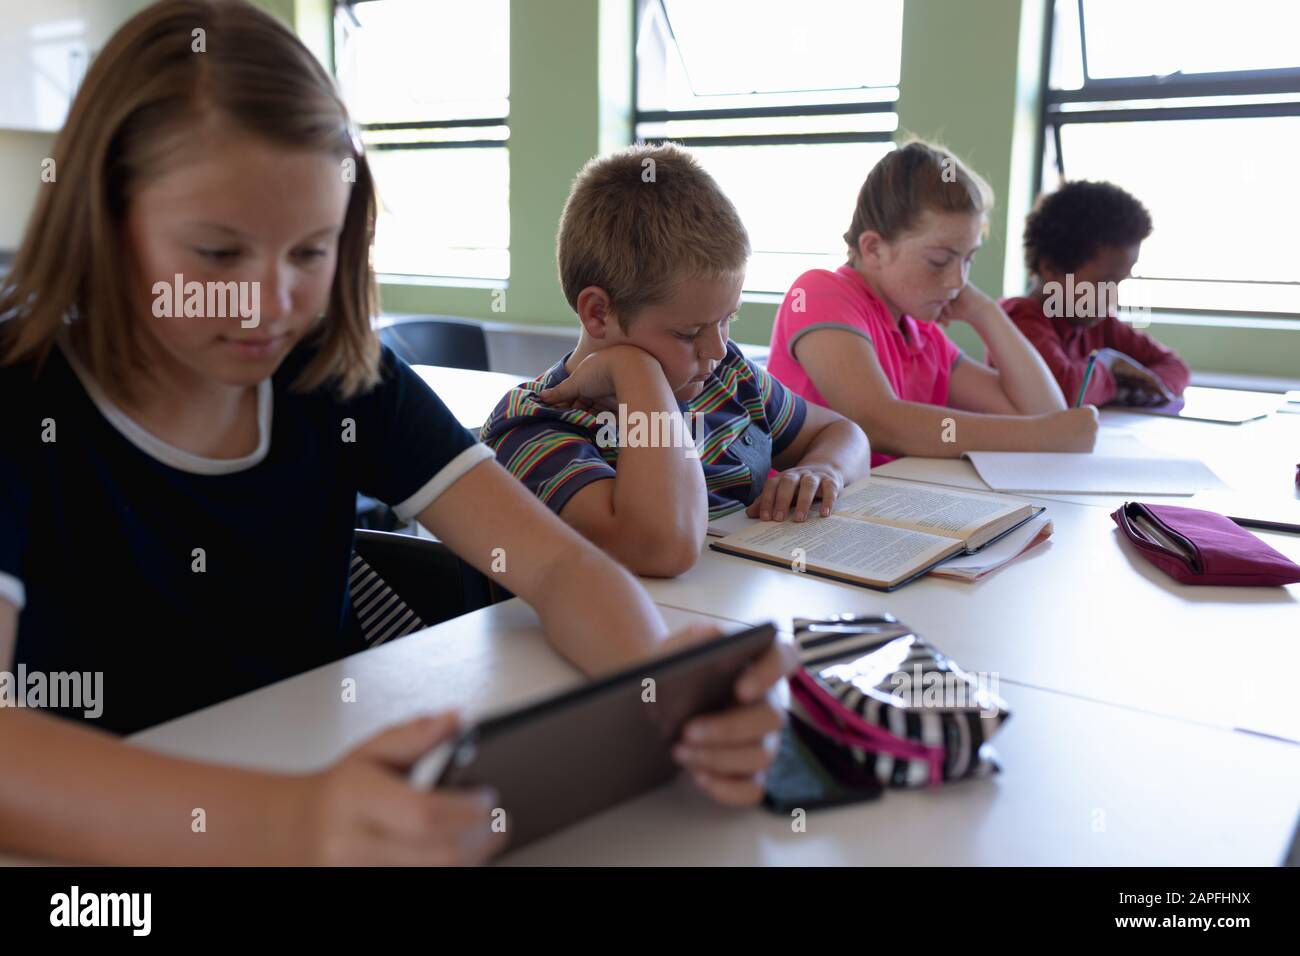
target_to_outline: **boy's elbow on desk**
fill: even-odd
[[[599,532],[587,535],[593,542],[634,574],[651,577],[669,578],[678,576],[693,567],[698,559],[704,531],[679,526],[683,522],[671,520],[671,516],[664,514],[651,519],[634,516],[613,517]]]
[[[628,536],[616,556],[630,571],[641,576],[661,578],[674,578],[690,570],[699,559],[701,548],[700,541],[680,533],[657,533]]]

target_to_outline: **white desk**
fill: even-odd
[[[1057,527],[1053,541],[983,582],[973,585],[927,578],[890,595],[853,588],[711,552],[679,580],[645,582],[672,626],[705,616],[745,623],[839,610],[892,610],[969,670],[997,672],[1013,716],[995,739],[1007,771],[999,777],[922,792],[891,791],[875,803],[810,814],[807,833],[794,834],[787,820],[759,810],[732,812],[713,806],[681,780],[508,857],[512,863],[1030,864],[1273,865],[1285,858],[1300,812],[1300,715],[1293,677],[1300,670],[1300,584],[1284,589],[1189,588],[1177,585],[1136,556],[1119,539],[1105,507],[1057,501],[1050,507]],[[135,735],[139,745],[200,759],[287,771],[320,768],[383,727],[429,710],[456,707],[471,715],[562,690],[581,678],[543,640],[533,612],[511,600]],[[1158,450],[1201,456],[1228,482],[1261,500],[1295,500],[1291,477],[1300,443],[1300,415],[1229,427],[1106,411],[1103,421],[1133,429]],[[513,377],[426,367],[421,373],[465,421],[485,414],[514,382]],[[1275,548],[1300,560],[1300,537],[1262,534]],[[357,679],[357,702],[342,703],[340,681]]]
[[[1236,493],[1300,500],[1300,492],[1295,484],[1296,466],[1300,461],[1300,415],[1275,413],[1264,419],[1236,425],[1189,421],[1106,408],[1102,413],[1102,426],[1122,428],[1138,436],[1141,441],[1171,457],[1190,457],[1203,459]],[[1283,404],[1283,396],[1279,395],[1277,405]]]
[[[1300,584],[1279,588],[1229,588],[1179,585],[1153,567],[1122,539],[1108,514],[1123,500],[1109,496],[1037,496],[1047,502],[1056,529],[1051,541],[981,582],[971,584],[928,577],[892,593],[870,591],[707,551],[693,570],[674,580],[644,581],[655,601],[749,623],[774,620],[788,629],[790,617],[840,611],[891,611],[968,669],[998,673],[1001,679],[1227,728],[1242,728],[1300,742],[1300,706],[1290,684],[1300,665]],[[1108,410],[1102,414],[1105,428],[1122,427],[1159,452],[1203,458],[1234,490],[1240,501],[1295,506],[1294,472],[1300,445],[1300,416],[1280,415],[1236,426],[1186,421]],[[1300,562],[1300,536],[1255,532],[1277,550]],[[973,474],[969,464],[951,462],[953,484]],[[1159,499],[1194,507],[1206,497]]]
[[[1295,483],[1296,464],[1300,461],[1300,414],[1274,414],[1265,419],[1234,425],[1180,420],[1120,410],[1104,409],[1101,415],[1102,430],[1099,447],[1118,434],[1138,439],[1159,456],[1200,458],[1229,486],[1227,491],[1201,492],[1194,502],[1176,495],[1159,499],[1171,503],[1210,507],[1246,506],[1268,500],[1291,514],[1291,521],[1300,520],[1300,489]],[[880,467],[881,474],[981,490],[988,490],[968,460],[903,458]],[[1127,497],[1111,495],[1042,495],[1022,497],[1093,505],[1113,512]]]
[[[438,395],[464,427],[476,433],[506,393],[526,378],[515,375],[427,365],[414,365],[413,369]]]
[[[968,583],[928,577],[886,594],[709,551],[689,572],[673,580],[642,580],[655,602],[748,623],[773,620],[787,630],[793,616],[852,611],[891,611],[967,669],[999,673],[1002,679],[1224,727],[1240,727],[1300,741],[1300,703],[1291,685],[1300,671],[1300,584],[1282,588],[1195,587],[1176,584],[1140,557],[1120,535],[1105,509],[1057,502],[1048,506],[1056,528],[1051,540],[983,581]],[[1274,547],[1300,562],[1300,536],[1260,533]]]
[[[1120,541],[1103,502],[1057,502],[1050,505],[1057,532],[1050,544],[976,585],[927,578],[890,595],[853,588],[711,552],[679,580],[644,582],[673,625],[691,611],[739,622],[788,621],[794,614],[889,608],[969,669],[996,672],[1014,714],[996,740],[1007,771],[997,778],[922,792],[890,792],[877,803],[812,814],[805,834],[792,834],[789,821],[758,810],[735,813],[713,806],[682,780],[506,858],[517,863],[706,863],[1275,864],[1284,858],[1300,814],[1300,745],[1228,729],[1240,727],[1300,742],[1300,707],[1292,683],[1300,668],[1300,584],[1284,589],[1195,588],[1175,585]],[[323,766],[381,727],[428,709],[457,705],[473,713],[559,690],[579,678],[544,644],[532,612],[517,601],[499,605],[141,734],[138,743],[190,756],[269,768],[300,769]],[[1252,496],[1294,500],[1293,474],[1300,443],[1300,416],[1279,416],[1234,427],[1106,411],[1102,422],[1127,428],[1160,452],[1201,456],[1231,485]],[[427,368],[420,372],[447,401],[485,414],[513,383],[510,377]],[[1300,561],[1300,537],[1263,534],[1274,547]],[[358,678],[358,702],[341,704],[338,684],[344,675]]]
[[[1284,859],[1300,810],[1300,746],[1005,684],[1001,689],[1014,713],[995,740],[1007,771],[996,778],[921,792],[891,791],[875,803],[811,813],[806,833],[793,833],[789,819],[760,810],[732,811],[713,805],[682,779],[505,858],[505,862],[525,864],[1050,864],[1273,865]],[[567,688],[580,678],[546,645],[532,611],[517,600],[499,604],[152,729],[131,739],[139,745],[194,758],[268,769],[307,770],[322,767],[380,728],[427,711],[453,707],[475,714]],[[342,703],[339,683],[345,676],[357,679],[357,703]],[[699,617],[667,609],[664,616],[675,626]]]

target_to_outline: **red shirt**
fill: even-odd
[[[1012,297],[1001,300],[1000,305],[1016,325],[1042,356],[1061,388],[1066,402],[1073,403],[1078,395],[1090,354],[1095,349],[1110,348],[1127,355],[1155,373],[1175,396],[1182,394],[1190,379],[1190,368],[1172,350],[1117,318],[1111,317],[1088,327],[1075,326],[1065,317],[1047,317],[1039,300],[1026,297]],[[1112,372],[1099,362],[1093,372],[1083,403],[1101,406],[1114,399],[1117,391],[1117,384]]]

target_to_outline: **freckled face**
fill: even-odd
[[[879,267],[874,273],[878,290],[900,315],[907,314],[920,321],[935,321],[944,307],[961,292],[967,283],[974,256],[982,242],[984,217],[978,214],[942,213],[926,210],[911,231],[882,244]]]

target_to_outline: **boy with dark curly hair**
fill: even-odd
[[[1182,394],[1190,379],[1190,369],[1173,351],[1117,317],[1117,285],[1128,277],[1152,228],[1151,216],[1136,197],[1108,182],[1072,181],[1050,194],[1041,195],[1026,220],[1023,242],[1026,264],[1035,284],[1026,296],[1003,299],[1002,308],[1043,357],[1070,402],[1079,394],[1091,352],[1098,351],[1098,362],[1082,401],[1086,404],[1156,405]]]

